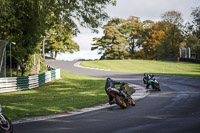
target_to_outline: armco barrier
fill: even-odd
[[[60,69],[56,69],[38,75],[30,76],[16,77],[0,78],[0,93],[16,91],[23,90],[31,89],[36,88],[40,86],[53,80],[61,78],[60,77]]]

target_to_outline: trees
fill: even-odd
[[[148,59],[158,59],[173,58],[177,58],[179,53],[179,48],[183,40],[183,35],[182,31],[183,25],[183,21],[181,13],[174,11],[170,11],[163,14],[162,17],[163,20],[158,22],[154,22],[150,20],[145,20],[142,23],[138,17],[132,16],[126,20],[118,18],[112,19],[103,27],[104,31],[104,36],[101,38],[94,38],[95,43],[91,45],[93,45],[92,50],[98,49],[101,52],[98,54],[103,54],[102,59],[109,56],[109,59],[139,58]],[[114,39],[113,43],[106,43],[108,42],[112,42],[110,41]],[[124,54],[126,56],[120,56]]]
[[[102,59],[123,59],[127,58],[128,53],[128,49],[127,45],[128,43],[123,36],[123,35],[120,31],[120,26],[126,21],[122,19],[114,18],[116,19],[109,20],[107,24],[103,26],[104,32],[104,36],[100,38],[93,38],[94,42],[95,40],[96,42],[92,44],[94,46],[90,49],[92,50],[96,50],[97,49],[100,51],[99,54],[103,54],[101,58]]]
[[[161,43],[161,39],[163,39],[165,34],[165,32],[160,27],[162,24],[162,22],[158,22],[152,25],[152,26],[145,29],[145,34],[146,32],[144,39],[146,41],[143,41],[142,45],[145,55],[144,59],[158,59],[158,52],[161,52],[159,51],[158,51],[158,47]]]
[[[190,27],[191,32],[190,32],[186,35],[185,40],[187,46],[191,47],[191,50],[195,52],[196,54],[196,58],[199,59],[200,59],[200,7],[197,7],[193,9],[191,15],[193,18],[193,24],[191,24],[187,27]]]
[[[142,23],[139,19],[138,17],[132,16],[129,18],[128,18],[127,22],[123,25],[121,29],[123,29],[122,32],[125,36],[125,37],[129,43],[129,56],[132,60],[134,58],[135,50],[137,46],[137,45],[141,45],[137,43],[137,39],[138,41],[142,36],[141,34],[143,29],[142,24]]]
[[[72,40],[73,34],[72,35],[71,31],[66,31],[66,30],[62,28],[62,24],[60,27],[55,27],[49,30],[47,35],[44,40],[45,46],[45,53],[49,53],[49,51],[52,58],[56,58],[57,54],[59,53],[63,53],[67,52],[72,53],[79,50],[79,45],[75,42]]]
[[[177,26],[171,23],[167,22],[163,22],[161,25],[161,29],[164,31],[165,35],[163,39],[161,39],[161,45],[158,46],[158,53],[159,59],[173,58],[177,58],[179,55],[179,50],[181,43],[183,40],[183,35],[181,34],[181,30],[179,30]]]
[[[187,22],[185,25],[184,34],[184,40],[182,44],[182,47],[185,48],[189,47],[190,48],[192,53],[194,54],[194,53],[196,54],[196,58],[199,59],[200,59],[200,53],[199,55],[200,51],[200,7],[197,7],[192,9],[191,15],[193,18],[193,19],[192,23]]]
[[[166,12],[161,16],[163,20],[164,21],[165,21],[177,26],[179,29],[183,26],[183,21],[182,14],[180,12],[173,10],[171,11]]]
[[[144,21],[143,24],[144,25],[143,36],[140,42],[142,45],[142,50],[140,51],[144,51],[144,59],[159,59],[174,58],[178,57],[179,49],[179,47],[183,39],[182,30],[181,32],[183,20],[181,15],[182,14],[176,11],[168,11],[162,15],[162,19],[164,20],[154,23],[150,21]]]
[[[15,49],[16,53],[15,59],[19,62],[22,58],[26,59],[29,55],[40,51],[40,46],[43,39],[48,33],[45,31],[47,31],[55,26],[61,25],[65,26],[62,28],[67,31],[72,31],[70,35],[75,35],[79,32],[78,25],[79,25],[91,28],[94,32],[96,29],[108,16],[104,9],[105,9],[106,5],[110,4],[115,5],[117,1],[113,0],[100,0],[102,1],[94,0],[83,0],[79,1],[73,0],[55,0],[57,1],[51,0],[16,0],[0,0],[1,5],[0,6],[1,15],[0,20],[0,39],[11,41],[14,41],[18,44],[12,49]],[[73,43],[67,43],[70,44],[75,44]],[[63,33],[62,31],[58,33]]]
[[[110,57],[107,59],[120,59],[129,58],[134,59],[132,58],[155,59],[173,59],[179,57],[179,47],[190,47],[196,53],[198,58],[200,58],[200,45],[199,41],[200,31],[200,8],[198,7],[193,9],[192,13],[193,19],[194,17],[193,25],[187,23],[187,27],[184,34],[183,18],[181,13],[177,11],[171,11],[165,12],[162,16],[162,21],[154,22],[150,20],[146,20],[141,22],[138,17],[132,16],[126,20],[118,18],[112,19],[108,22],[108,24],[103,27],[105,35],[101,38],[94,38],[95,43],[91,45],[93,45],[92,50],[96,49],[100,50],[100,54],[104,54],[101,59],[105,59],[105,57]],[[114,40],[113,43],[106,43],[112,41],[110,40]],[[124,56],[119,56],[121,52]],[[122,44],[125,47],[121,48]],[[119,55],[115,56],[117,52]]]
[[[141,35],[143,29],[142,24],[142,22],[140,22],[139,18],[134,16],[132,16],[126,20],[117,18],[112,19],[103,27],[105,35],[101,38],[94,38],[94,41],[96,41],[96,43],[92,44],[93,46],[91,50],[93,50],[97,49],[101,52],[98,53],[101,54],[103,53],[103,56],[100,58],[104,59],[106,57],[110,59],[125,59],[129,58],[133,59],[136,49],[137,46],[140,46],[140,44],[136,42],[142,37],[142,33]],[[108,42],[112,42],[113,43],[108,43]]]
[[[165,37],[162,41],[161,45],[159,49],[160,53],[159,56],[160,54],[161,59],[168,58],[177,58],[179,54],[179,50],[181,43],[183,40],[183,36],[182,32],[183,22],[182,14],[180,12],[176,11],[168,11],[162,15],[162,18],[164,22],[162,26],[163,29],[165,33]]]
[[[193,17],[193,24],[195,33],[199,39],[200,37],[200,7],[197,7],[193,9],[191,14]]]

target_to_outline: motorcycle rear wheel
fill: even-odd
[[[123,109],[127,108],[127,104],[124,100],[122,96],[116,95],[115,98],[117,104]]]
[[[13,133],[13,126],[10,120],[5,116],[4,117],[6,120],[6,124],[0,126],[0,133]]]
[[[159,91],[160,91],[160,86],[161,85],[157,84],[153,83],[155,84],[151,84],[152,89]]]

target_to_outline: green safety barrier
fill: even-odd
[[[51,80],[55,80],[56,76],[56,71],[55,70],[51,70]]]
[[[0,93],[15,91],[30,89],[36,88],[44,84],[53,80],[61,78],[60,77],[60,69],[56,69],[38,75],[30,76],[15,77],[9,78],[0,78]]]
[[[28,89],[29,87],[29,77],[27,76],[23,76],[25,77],[17,77],[17,89]]]
[[[38,78],[39,86],[45,84],[45,76],[46,78],[45,73],[42,73],[44,74],[40,74],[38,77],[40,78]]]

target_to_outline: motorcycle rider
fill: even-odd
[[[145,77],[147,81],[146,85],[146,89],[148,89],[150,84],[149,81],[149,80],[153,78],[154,75],[150,74],[146,74],[148,75]]]
[[[115,85],[120,84],[121,84],[121,82],[115,81],[110,78],[108,78],[106,79],[105,90],[109,98],[109,103],[110,105],[114,104],[113,98],[109,93],[107,89],[110,87],[113,88],[115,88]]]

